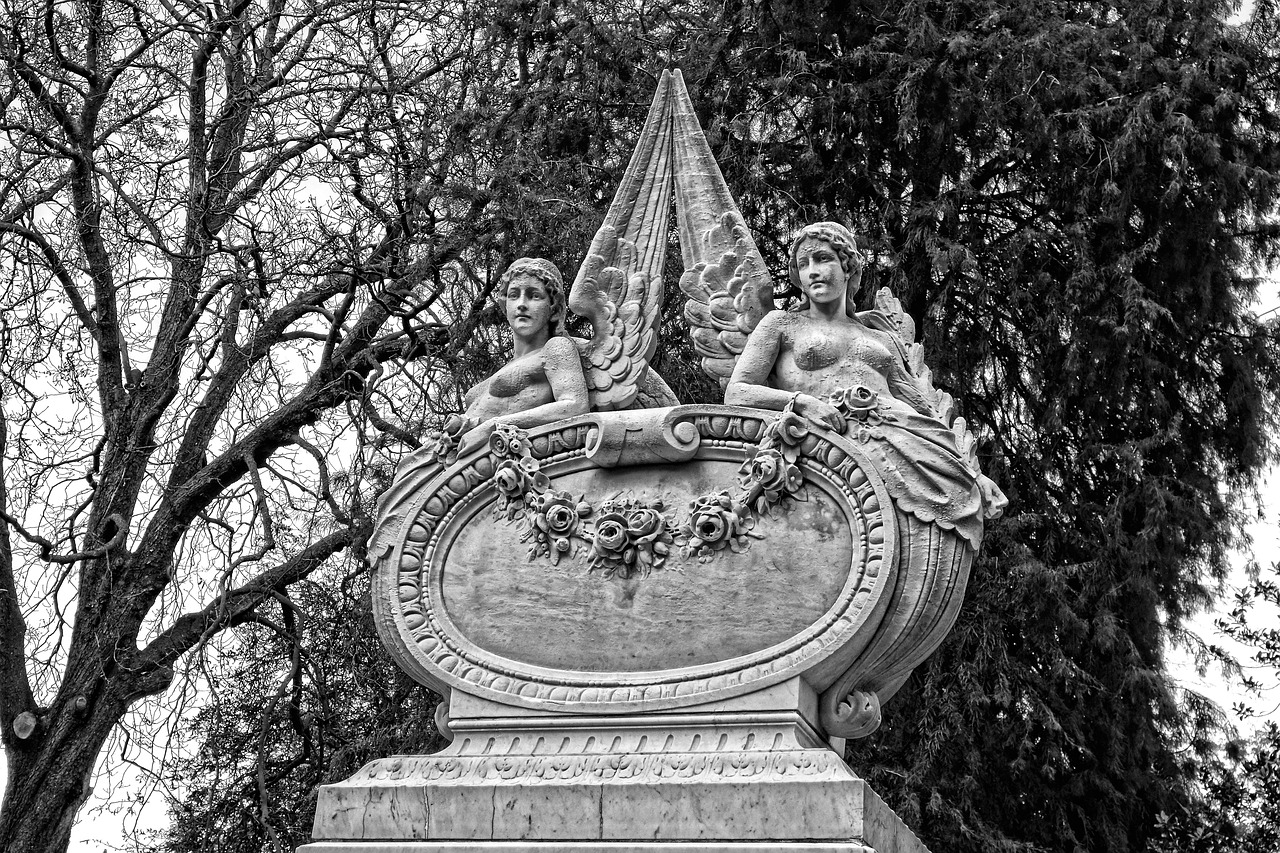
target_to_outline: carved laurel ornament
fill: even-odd
[[[886,490],[856,443],[781,414],[736,407],[705,405],[585,415],[522,433],[499,430],[488,448],[452,462],[412,460],[397,475],[418,485],[391,490],[379,511],[374,599],[378,628],[397,661],[417,679],[446,695],[454,688],[518,706],[585,713],[677,708],[750,692],[801,673],[820,692],[851,669],[885,615],[897,579],[897,520]],[[707,562],[699,551],[741,536],[747,517],[756,523],[749,554]],[[705,494],[707,484],[732,483],[741,475],[742,494],[723,501]],[[768,600],[795,586],[805,590],[808,600],[772,611]],[[702,541],[691,554],[673,547],[678,525]],[[668,507],[693,506],[680,524]],[[614,577],[612,583],[589,582],[593,572]],[[805,502],[782,501],[804,489]]]

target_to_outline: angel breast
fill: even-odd
[[[609,712],[678,707],[739,695],[803,672],[819,691],[841,673],[868,641],[888,605],[893,582],[896,528],[886,491],[849,444],[811,434],[801,449],[802,487],[792,480],[788,498],[768,500],[744,516],[723,508],[749,487],[738,480],[745,462],[755,459],[772,414],[727,406],[686,406],[581,416],[529,432],[521,474],[496,455],[481,451],[433,475],[397,506],[384,507],[382,523],[397,529],[376,567],[374,600],[380,634],[397,661],[418,680],[442,692],[456,689],[527,707]]]
[[[486,391],[494,397],[509,398],[519,395],[530,400],[536,399],[537,403],[548,402],[554,400],[553,392],[547,380],[543,360],[540,352],[510,362],[498,370],[488,381]]]

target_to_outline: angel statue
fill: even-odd
[[[855,311],[864,262],[851,233],[839,223],[821,222],[801,228],[791,240],[788,270],[791,283],[808,298],[798,310],[768,312],[750,335],[729,380],[724,402],[776,410],[788,407],[818,424],[841,433],[852,430],[867,446],[899,508],[925,521],[956,530],[976,548],[981,540],[982,519],[998,517],[1006,502],[996,485],[962,457],[953,429],[939,420],[910,367],[906,347],[897,330],[902,321],[883,310]],[[880,300],[882,307],[901,313],[898,305],[885,294]]]
[[[446,434],[461,434],[457,452],[464,454],[482,445],[500,422],[520,427],[537,426],[589,411],[586,381],[579,351],[571,339],[558,333],[564,322],[566,300],[562,276],[554,264],[542,258],[521,258],[510,265],[499,281],[497,292],[514,340],[513,358],[493,375],[466,391],[466,411],[447,425]]]
[[[852,234],[839,223],[822,222],[802,228],[791,241],[788,276],[808,301],[795,311],[774,310],[770,275],[714,160],[686,94],[680,86],[673,121],[676,169],[676,206],[685,271],[680,284],[686,296],[685,316],[705,371],[723,384],[726,403],[796,413],[833,432],[849,434],[866,446],[898,508],[925,523],[955,531],[976,550],[981,540],[983,519],[998,518],[1006,502],[996,485],[979,471],[971,437],[962,418],[952,418],[950,397],[933,389],[920,345],[914,342],[914,324],[886,289],[878,294],[876,311],[855,312],[864,263]]]
[[[566,308],[563,281],[555,264],[540,258],[520,258],[504,272],[497,290],[515,341],[512,360],[466,393],[466,412],[446,422],[445,437],[459,436],[455,455],[463,455],[482,446],[499,423],[528,429],[591,411],[674,405],[675,397],[648,363],[656,348],[665,255],[666,222],[654,211],[669,211],[672,189],[670,102],[660,86],[631,160],[610,209],[581,266],[566,304],[571,311],[591,321],[592,337],[588,341],[561,335]],[[670,86],[668,74],[661,85]]]
[[[465,392],[466,410],[447,419],[443,429],[428,436],[422,447],[401,462],[395,481],[379,501],[380,513],[389,517],[440,468],[484,447],[495,430],[504,425],[527,429],[593,411],[672,406],[679,401],[649,363],[655,351],[662,300],[662,276],[666,253],[667,224],[673,191],[671,74],[664,73],[635,149],[610,208],[585,257],[566,300],[561,274],[552,262],[539,258],[519,258],[503,273],[496,291],[515,342],[511,359],[494,374]],[[590,322],[591,339],[574,339],[564,334],[565,308]]]

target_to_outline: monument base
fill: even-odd
[[[564,853],[568,851],[752,853],[928,853],[923,844],[822,739],[816,726],[816,696],[799,677],[745,696],[668,712],[593,717],[522,709],[455,692],[449,711],[454,740],[443,752],[428,756],[399,756],[373,761],[347,780],[320,789],[312,843],[298,853]]]
[[[868,847],[855,841],[348,841],[344,843],[321,842],[297,849],[309,853],[896,853],[925,848],[897,847]]]

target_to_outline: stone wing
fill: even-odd
[[[772,280],[753,239],[715,161],[692,106],[679,70],[672,74],[675,106],[672,122],[675,157],[676,208],[684,271],[679,285],[686,297],[684,314],[705,372],[725,387],[747,339],[763,317],[774,308]]]
[[[634,403],[643,386],[651,386],[649,363],[656,348],[662,303],[662,280],[672,193],[672,74],[664,70],[638,143],[610,208],[575,279],[568,301],[569,310],[590,320],[594,331],[590,341],[577,341],[582,354],[592,410],[600,411],[624,409]]]

